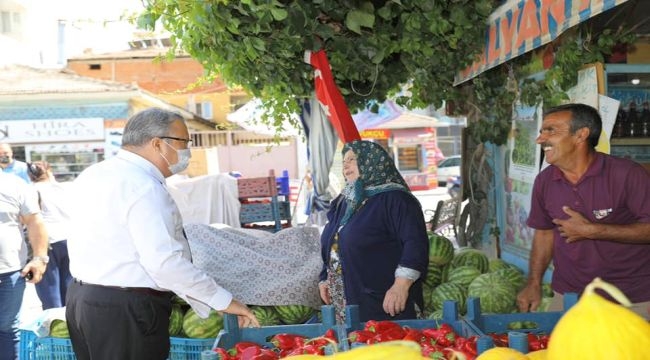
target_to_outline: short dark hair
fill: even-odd
[[[44,161],[35,161],[27,164],[28,176],[32,182],[36,182],[43,181],[49,179],[48,171],[50,170],[50,164]]]
[[[571,113],[570,126],[569,130],[573,134],[578,130],[585,127],[589,129],[588,143],[593,148],[597,147],[602,129],[602,119],[598,111],[593,107],[585,104],[575,103],[570,103],[550,108],[542,115],[545,117],[550,114],[567,111]]]

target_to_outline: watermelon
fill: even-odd
[[[452,300],[457,302],[459,311],[463,315],[466,311],[466,306],[467,290],[462,285],[455,283],[447,282],[440,285],[433,290],[430,296],[431,305],[434,311],[443,309],[444,300]]]
[[[431,312],[427,318],[427,319],[434,320],[442,320],[443,316],[443,310],[436,310],[432,312]]]
[[[468,288],[468,296],[480,299],[481,312],[485,313],[510,313],[516,309],[516,298],[517,292],[510,282],[497,274],[493,273],[486,273],[478,276],[471,282]]]
[[[453,243],[447,238],[441,235],[429,232],[429,262],[439,266],[445,265],[451,261],[454,255],[454,250]]]
[[[481,274],[480,270],[473,266],[467,265],[463,265],[449,270],[448,277],[448,282],[458,283],[464,287],[467,288],[474,279]]]
[[[316,310],[308,306],[298,305],[278,305],[274,307],[280,318],[283,323],[287,325],[297,324],[301,324],[305,322],[311,318],[316,312]]]
[[[494,272],[501,269],[509,268],[513,268],[517,269],[517,267],[511,264],[506,262],[501,259],[495,258],[489,260],[489,272]]]
[[[172,306],[172,310],[170,314],[169,323],[169,332],[170,336],[177,336],[181,334],[183,322],[183,318],[184,314],[181,305],[173,304]]]
[[[431,299],[431,295],[433,291],[435,288],[424,287],[423,289],[423,293],[424,307],[423,311],[425,314],[429,314],[435,310],[433,307]]]
[[[488,272],[489,268],[489,260],[486,254],[480,250],[471,248],[460,248],[456,253],[450,263],[452,268],[467,265],[474,266],[483,273]]]
[[[439,285],[442,281],[442,274],[443,270],[442,266],[439,266],[429,262],[429,264],[426,277],[424,281],[424,287],[432,289]]]
[[[209,316],[204,319],[199,317],[194,310],[190,308],[183,317],[182,330],[189,338],[204,339],[211,338],[215,338],[223,327],[223,319],[221,315],[214,310],[210,310]]]
[[[275,310],[273,306],[251,306],[251,310],[257,318],[261,326],[269,326],[280,325],[281,322],[278,314]]]
[[[448,278],[449,270],[451,269],[451,265],[449,262],[448,264],[442,267],[441,283],[443,283],[448,282]]]
[[[540,304],[537,309],[536,311],[539,312],[548,312],[553,299],[552,297],[542,297]]]
[[[526,279],[522,271],[518,269],[514,268],[503,268],[492,273],[500,276],[513,285],[516,291],[522,290],[526,283]]]
[[[59,338],[68,338],[70,337],[69,332],[66,321],[60,319],[56,319],[51,322],[50,327],[50,331],[49,335],[50,337]]]

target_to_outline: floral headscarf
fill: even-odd
[[[346,224],[348,221],[366,199],[380,193],[396,190],[411,193],[405,181],[395,166],[394,161],[384,149],[381,145],[370,141],[357,140],[346,143],[342,151],[343,155],[351,149],[356,157],[359,170],[359,178],[351,183],[346,183],[342,193],[347,203],[347,207],[346,212],[340,223],[341,226]]]

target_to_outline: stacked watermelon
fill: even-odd
[[[304,323],[315,315],[317,311],[313,308],[308,306],[300,305],[278,305],[274,307],[274,308],[280,318],[281,322],[287,325],[298,324],[302,324]]]
[[[217,311],[211,310],[207,318],[201,318],[194,310],[190,308],[183,317],[182,324],[182,332],[189,338],[201,339],[216,338],[219,332],[223,327],[223,318]]]
[[[281,323],[280,317],[276,310],[275,310],[274,306],[251,306],[251,310],[255,315],[259,322],[261,326],[271,326],[280,325]]]
[[[464,248],[454,249],[453,242],[441,235],[429,233],[430,250],[429,255],[429,266],[427,276],[424,280],[424,313],[430,318],[440,318],[444,300],[452,300],[457,302],[460,314],[465,314],[466,298],[471,297],[480,298],[482,313],[508,313],[516,311],[516,294],[526,285],[526,279],[523,272],[519,268],[500,259],[491,259],[481,250],[470,248]],[[544,295],[543,304],[548,304],[549,300],[547,296],[552,295],[552,291],[548,291],[548,286],[544,285]]]
[[[182,328],[184,313],[182,306],[178,304],[173,304],[172,309],[169,320],[169,332],[170,336],[175,337],[181,335],[182,331]]]
[[[56,319],[51,322],[50,327],[50,334],[49,332],[50,337],[59,338],[69,338],[69,332],[66,321],[60,319]]]
[[[504,278],[496,273],[487,273],[479,276],[470,283],[468,287],[468,296],[476,298],[480,298],[481,310],[484,313],[510,313],[516,311],[516,301],[517,291],[515,287]]]

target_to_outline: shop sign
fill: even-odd
[[[102,118],[76,118],[72,119],[49,119],[27,120],[18,120],[0,121],[0,141],[16,144],[25,143],[46,143],[51,142],[100,140],[104,140],[104,123]]]
[[[486,35],[486,44],[478,61],[458,73],[455,79],[454,86],[466,81],[487,70],[552,41],[565,31],[574,26],[592,17],[626,2],[626,0],[512,0],[502,5],[493,12],[488,19]]]
[[[366,139],[383,139],[381,140],[389,139],[391,134],[390,130],[380,129],[370,129],[368,130],[363,130],[360,134],[361,138]]]

